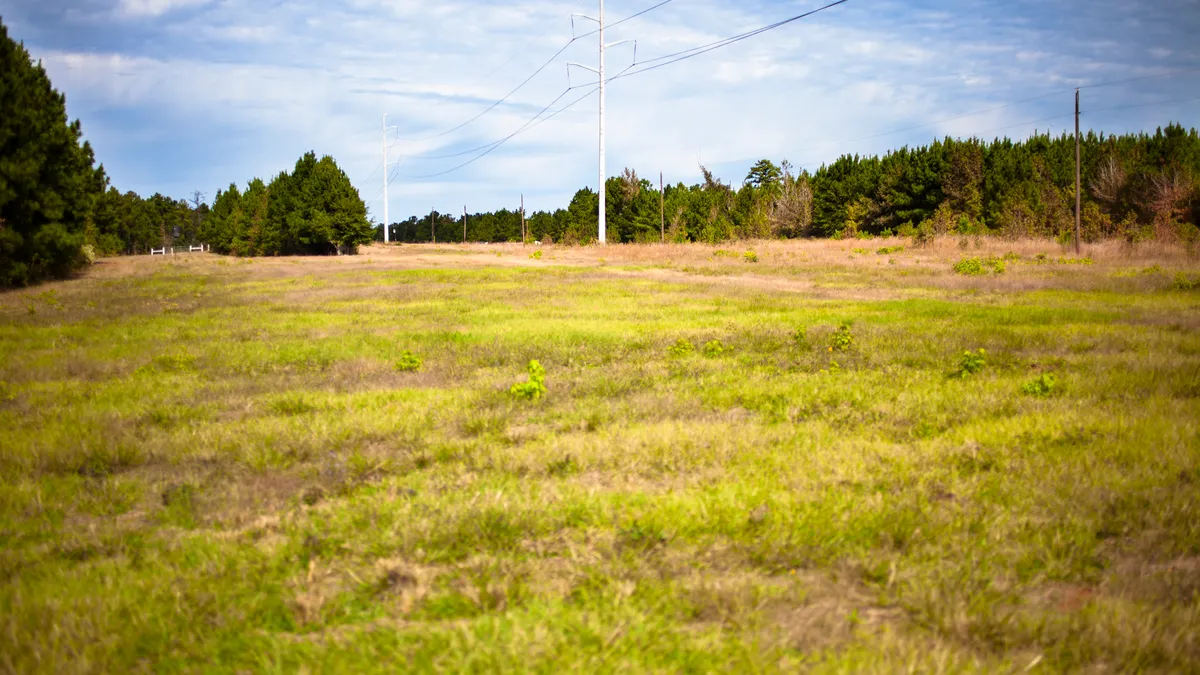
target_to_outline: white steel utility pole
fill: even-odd
[[[388,190],[387,129],[386,112],[383,115],[383,168],[382,172],[383,176],[383,217],[384,239],[385,243],[390,243],[389,202]]]
[[[605,41],[604,0],[599,0],[599,68],[598,72],[599,80],[599,204],[598,214],[599,224],[598,230],[600,244],[606,244],[606,185],[605,130]]]
[[[599,69],[584,65],[570,62],[567,67],[578,67],[597,74],[599,81],[599,176],[598,194],[599,198],[598,217],[598,235],[600,244],[606,244],[606,182],[607,174],[606,167],[605,118],[605,53],[607,49],[618,45],[630,42],[634,43],[634,59],[636,63],[636,41],[627,40],[606,44],[605,37],[604,0],[599,0],[599,19],[583,15],[573,15],[599,23]]]

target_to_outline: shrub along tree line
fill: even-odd
[[[156,194],[146,200],[131,192],[120,194],[114,187],[95,196],[85,224],[84,240],[94,245],[97,252],[104,255],[145,253],[158,246],[206,244],[215,252],[249,256],[276,255],[332,254],[340,251],[353,252],[357,246],[371,242],[374,233],[366,214],[366,206],[349,179],[330,156],[318,158],[311,151],[298,160],[292,173],[281,172],[268,184],[255,177],[242,193],[235,184],[217,193],[211,209],[198,191],[190,200],[176,200]]]
[[[25,47],[12,39],[0,21],[0,287],[22,285],[69,275],[96,254],[144,253],[157,246],[208,243],[216,251],[250,255],[291,254],[322,254],[350,250],[373,239],[364,202],[332,158],[308,153],[298,161],[292,173],[282,172],[267,185],[256,178],[242,195],[235,186],[218,194],[211,211],[197,192],[191,201],[175,200],[159,194],[144,199],[131,191],[123,194],[111,186],[102,165],[96,166],[91,146],[82,139],[81,123],[68,121],[64,96],[54,89],[41,63],[34,63]]]
[[[373,229],[367,218],[366,206],[347,176],[329,155],[319,159],[310,151],[298,160],[292,173],[281,172],[268,185],[256,177],[242,193],[235,184],[217,194],[211,210],[200,229],[200,234],[216,251],[241,255],[317,255],[354,251],[358,246],[372,241]]]
[[[1021,141],[947,138],[922,147],[903,148],[881,156],[845,156],[811,173],[764,159],[755,164],[739,187],[724,184],[702,166],[703,182],[688,187],[682,183],[660,190],[631,169],[607,181],[607,225],[610,242],[699,241],[713,243],[733,238],[786,237],[852,237],[896,234],[923,240],[944,234],[982,234],[1066,238],[1074,234],[1075,174],[1075,141],[1073,135],[1051,136],[1046,133]],[[1082,137],[1083,237],[1088,241],[1118,237],[1133,241],[1155,239],[1195,244],[1200,238],[1200,138],[1195,130],[1172,124],[1151,134],[1106,135],[1090,132]],[[586,187],[577,192],[567,208],[528,215],[528,239],[582,244],[597,237],[597,194]],[[392,224],[392,240],[406,242],[457,241],[463,237],[463,217],[435,212]],[[466,236],[471,241],[520,241],[521,214],[513,209],[468,216]],[[380,226],[375,239],[383,239]]]

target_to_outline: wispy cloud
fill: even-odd
[[[213,0],[120,0],[118,4],[118,10],[121,15],[136,17],[156,17],[178,9],[201,6]]]
[[[45,0],[6,13],[11,32],[44,61],[119,188],[179,196],[275,173],[308,149],[335,155],[368,199],[380,191],[381,113],[387,111],[401,138],[390,151],[404,177],[392,186],[393,214],[511,206],[523,192],[532,208],[564,206],[576,188],[596,183],[596,98],[540,125],[458,172],[423,180],[472,156],[422,162],[414,154],[452,154],[506,137],[567,88],[566,61],[595,64],[595,36],[573,42],[559,58],[501,106],[454,133],[428,138],[469,119],[507,93],[571,40],[570,12],[596,12],[592,0],[519,0],[515,2],[388,0],[309,0],[245,4],[222,0]],[[755,158],[770,157],[813,168],[845,152],[877,152],[947,134],[967,135],[1001,127],[1019,137],[1047,124],[1020,124],[1070,110],[1070,93],[943,123],[937,121],[1078,85],[1200,66],[1200,53],[1190,36],[1200,33],[1200,15],[1185,0],[1163,0],[1152,7],[1107,0],[1047,4],[1030,0],[853,0],[833,10],[701,57],[612,83],[608,96],[609,173],[630,165],[647,175],[662,170],[670,181],[696,181],[701,160],[737,183]],[[607,40],[636,39],[641,61],[721,39],[818,6],[816,1],[677,0],[609,32]],[[1088,106],[1173,99],[1200,84],[1197,76],[1157,78],[1088,92]],[[1193,125],[1200,116],[1200,102],[1161,110],[1150,107],[1098,115],[1087,120],[1114,132],[1163,123],[1166,115]],[[654,5],[653,0],[608,0],[609,22]],[[609,54],[610,73],[629,66],[633,52],[620,47]],[[571,74],[572,85],[588,81],[583,71]],[[588,91],[579,87],[563,103]],[[592,28],[577,22],[577,34]]]

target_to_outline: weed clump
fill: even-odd
[[[529,255],[530,260],[531,259],[540,260],[542,257],[543,251],[539,250]]]
[[[963,258],[953,265],[953,271],[958,274],[968,276],[977,276],[987,274],[989,269],[996,274],[1002,274],[1006,268],[1004,259],[994,257],[990,257],[986,259],[981,259],[977,257]]]
[[[1190,278],[1184,272],[1178,272],[1174,278],[1174,289],[1181,291],[1188,291],[1200,289],[1200,277]]]
[[[849,324],[842,324],[832,335],[830,341],[829,352],[846,352],[850,350],[853,345],[853,337]]]
[[[510,393],[518,398],[533,401],[541,399],[547,392],[545,384],[545,370],[537,360],[531,360],[528,365],[528,381],[514,384],[510,389]]]
[[[879,248],[876,252],[877,255],[889,255],[898,253],[902,253],[905,249],[905,247],[900,245],[895,246],[885,247]]]
[[[928,221],[923,221],[921,224],[913,229],[912,238],[912,243],[915,248],[924,248],[934,243],[936,236],[936,232],[932,224]]]
[[[196,359],[195,357],[189,354],[163,354],[153,358],[150,362],[138,369],[138,373],[177,373],[186,371],[194,368]]]
[[[394,369],[399,372],[415,372],[420,370],[423,366],[423,362],[421,358],[410,351],[404,351],[393,365]]]
[[[743,255],[744,261],[748,263],[758,263],[758,258],[757,253],[751,250],[747,250]]]
[[[719,340],[713,340],[708,342],[703,346],[702,351],[703,355],[708,358],[715,358],[719,357],[729,349]]]
[[[986,351],[981,348],[976,352],[964,351],[960,358],[959,367],[951,376],[962,380],[967,378],[982,371],[986,366]]]
[[[198,489],[195,485],[187,483],[169,485],[162,494],[162,502],[164,509],[160,517],[163,522],[167,524],[189,529],[195,526],[196,520],[195,508]]]
[[[793,333],[792,338],[797,347],[801,349],[808,349],[810,345],[806,327],[797,327]]]
[[[694,353],[695,349],[694,345],[689,341],[683,338],[679,338],[668,350],[668,356],[675,358],[681,358]]]
[[[569,454],[561,459],[552,461],[547,464],[547,474],[553,476],[565,476],[579,472],[579,466]]]
[[[976,276],[986,274],[982,261],[976,257],[971,258],[964,258],[954,264],[953,269],[955,273],[967,276]]]
[[[1025,383],[1021,387],[1022,393],[1032,396],[1045,398],[1049,396],[1056,390],[1056,380],[1053,374],[1049,373],[1045,373],[1036,378]]]

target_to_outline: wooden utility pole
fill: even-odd
[[[527,239],[527,234],[525,216],[525,212],[523,198],[523,193],[521,196],[521,204],[520,208],[521,224],[522,244],[525,244]]]
[[[1077,256],[1081,253],[1081,158],[1080,135],[1080,92],[1077,88],[1075,100],[1075,133],[1076,167],[1076,200],[1075,247]]]
[[[435,219],[434,215],[435,211],[431,208],[431,214],[430,218],[431,226],[431,240],[433,244],[436,244],[436,240]]]
[[[665,244],[665,194],[663,184],[663,174],[660,170],[660,228],[661,242]]]
[[[468,217],[467,212],[467,208],[464,204],[463,232],[463,243],[465,244],[467,241],[467,219]]]

